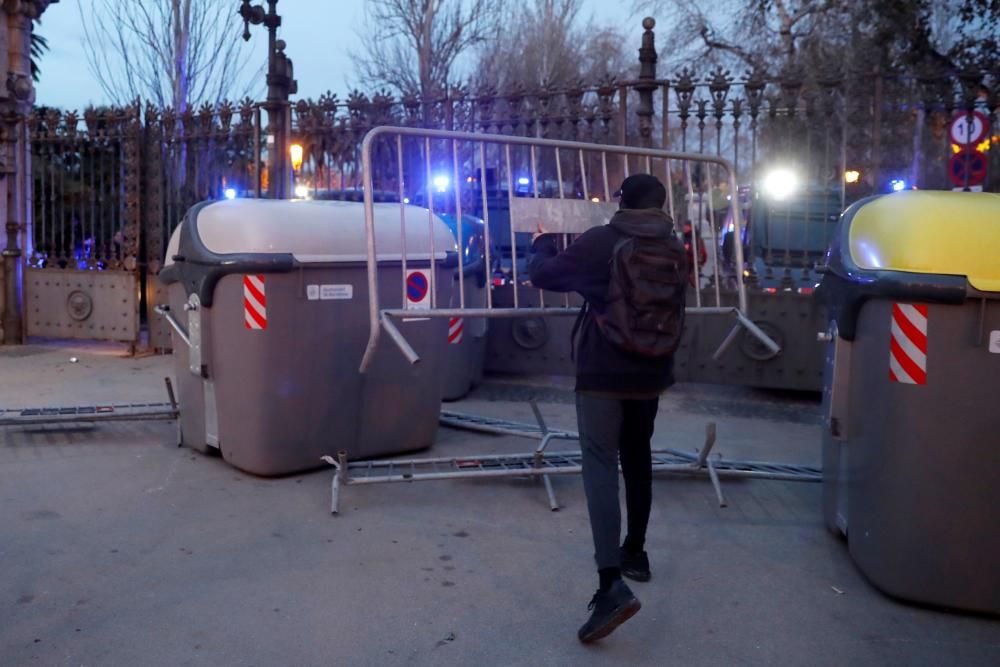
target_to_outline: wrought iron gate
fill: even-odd
[[[139,328],[140,166],[140,125],[138,105],[122,109],[89,110],[82,115],[50,109],[36,111],[28,121],[32,140],[33,220],[25,274],[25,320],[28,336],[79,338],[137,342]]]
[[[230,188],[234,197],[258,193],[251,185],[260,167],[254,140],[259,137],[259,109],[247,99],[238,108],[229,103],[181,113],[147,107],[143,114],[138,103],[126,108],[88,109],[83,115],[51,109],[37,109],[30,119],[33,181],[33,220],[25,274],[26,329],[29,336],[94,339],[139,343],[142,319],[149,323],[149,347],[169,349],[169,336],[158,318],[149,316],[151,309],[164,300],[158,276],[168,238],[188,208],[199,201],[223,197]]]

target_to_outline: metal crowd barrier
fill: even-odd
[[[668,211],[677,223],[678,206],[674,194],[675,175],[680,177],[688,194],[689,210],[696,201],[696,220],[691,226],[691,245],[694,256],[695,303],[686,310],[690,314],[736,317],[734,325],[714,354],[718,360],[744,328],[775,354],[781,347],[747,317],[747,303],[742,246],[743,225],[734,166],[722,157],[643,148],[488,134],[383,126],[370,130],[361,146],[364,205],[367,241],[367,260],[370,336],[359,370],[367,371],[383,329],[412,364],[420,358],[393,320],[415,316],[407,306],[406,191],[405,147],[421,155],[422,191],[428,211],[428,225],[434,227],[435,197],[450,190],[450,208],[461,221],[463,202],[463,173],[477,169],[486,240],[485,255],[486,267],[492,266],[487,164],[499,164],[498,182],[505,181],[509,218],[506,231],[510,234],[513,287],[513,307],[496,307],[488,290],[486,308],[466,308],[464,252],[457,252],[459,307],[439,307],[433,270],[429,275],[430,308],[420,310],[419,317],[471,317],[502,318],[578,314],[578,308],[570,307],[568,295],[561,306],[546,306],[544,293],[539,289],[539,307],[520,307],[516,233],[544,231],[571,236],[607,222],[617,208],[609,175],[609,157],[622,167],[622,176],[629,176],[630,161],[642,166],[646,173],[659,174],[667,187]],[[401,308],[383,308],[379,301],[374,212],[375,189],[373,150],[379,141],[388,142],[396,154],[395,178],[383,179],[395,183],[398,189],[402,254]],[[719,257],[718,231],[714,231],[714,303],[703,304],[698,242],[704,207],[708,209],[710,229],[716,229],[712,196],[711,168],[723,169],[730,193],[728,219],[733,225],[737,306],[724,305],[720,288],[722,278]],[[547,171],[555,171],[558,196],[544,197],[539,184],[540,164],[545,159]],[[434,149],[443,143],[447,149],[437,151],[449,165],[449,175],[434,177]],[[567,166],[581,190],[567,193],[564,171]],[[516,178],[526,197],[516,196],[515,171],[519,168],[531,175]],[[457,249],[464,249],[462,224],[457,224]],[[528,150],[527,167],[521,154],[516,162],[511,149]],[[434,180],[447,178],[448,190],[440,190]],[[690,165],[694,164],[701,174],[696,185]],[[430,257],[435,256],[433,232],[430,236]],[[597,181],[597,193],[591,191],[593,179]]]
[[[90,424],[98,422],[142,421],[155,420],[173,420],[179,417],[180,409],[175,396],[173,385],[168,376],[164,380],[169,402],[135,403],[119,402],[85,406],[48,406],[29,408],[0,408],[0,427],[11,426],[32,426],[62,424]]]
[[[442,410],[440,422],[444,426],[492,435],[507,435],[539,440],[533,452],[452,457],[389,459],[349,462],[345,451],[338,452],[337,458],[323,455],[322,460],[335,468],[331,484],[331,514],[339,514],[341,488],[348,486],[407,482],[510,477],[540,477],[544,484],[551,511],[557,511],[560,507],[550,480],[551,475],[578,474],[582,472],[582,455],[579,450],[553,452],[546,449],[552,440],[579,441],[577,432],[549,429],[536,404],[531,403],[537,425]],[[822,481],[822,470],[815,466],[791,463],[731,460],[718,455],[710,456],[717,439],[716,423],[710,421],[707,425],[703,447],[692,452],[670,448],[652,450],[652,471],[708,478],[712,485],[720,508],[727,506],[720,482],[722,478],[754,479],[816,483]]]

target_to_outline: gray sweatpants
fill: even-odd
[[[582,452],[583,480],[593,537],[598,568],[620,567],[619,550],[621,515],[619,499],[618,466],[620,458],[625,482],[628,530],[632,540],[644,541],[651,506],[651,464],[650,443],[658,406],[658,399],[622,399],[577,392],[576,397],[578,427]]]

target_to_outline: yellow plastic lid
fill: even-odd
[[[904,191],[881,197],[857,209],[849,230],[849,246],[853,262],[862,269],[965,276],[972,286],[981,291],[1000,292],[1000,198],[999,194],[940,191]]]

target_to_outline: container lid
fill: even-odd
[[[194,218],[197,234],[205,249],[215,255],[241,255],[280,254],[291,255],[298,263],[333,263],[363,262],[367,260],[367,246],[363,203],[357,202],[333,201],[239,199],[218,201],[200,208]],[[431,256],[431,233],[433,229],[434,259],[444,260],[448,251],[456,252],[456,243],[447,226],[435,215],[431,220],[427,210],[412,206],[378,202],[374,205],[377,260],[382,261],[400,261],[403,253],[400,212],[405,217],[407,261],[429,260]],[[166,264],[173,259],[168,255]]]
[[[308,264],[367,264],[367,238],[363,202],[285,200],[245,200],[202,202],[191,208],[170,238],[163,268],[159,275],[164,284],[183,283],[188,295],[197,293],[203,305],[211,306],[216,283],[224,276],[236,273],[281,273]],[[430,215],[426,209],[396,204],[374,204],[377,258],[379,262],[400,262],[405,251],[407,261],[429,263],[432,258],[439,263],[457,255],[457,245],[449,228],[439,217]],[[405,246],[401,227],[401,217],[405,222]]]
[[[905,191],[872,199],[858,208],[851,219],[847,240],[852,262],[860,269],[874,271],[893,271],[924,274],[964,276],[972,287],[983,292],[1000,292],[1000,194],[935,191]]]

